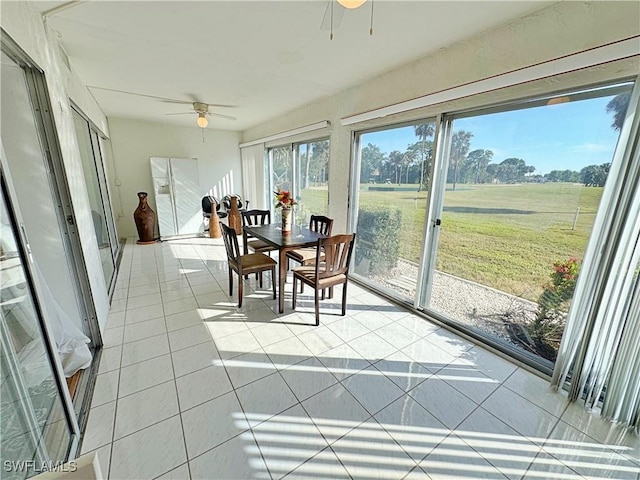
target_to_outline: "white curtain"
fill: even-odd
[[[244,198],[250,201],[251,208],[265,209],[265,190],[264,167],[264,161],[265,151],[264,144],[259,144],[241,148],[241,165],[243,192]]]
[[[569,380],[569,401],[583,400],[587,407],[597,406],[602,398],[602,416],[636,428],[640,427],[640,341],[640,291],[638,276],[640,260],[640,81],[636,81],[609,174],[577,284],[573,302],[558,354],[551,385],[559,389]]]

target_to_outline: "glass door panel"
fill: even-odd
[[[82,160],[83,171],[91,210],[93,223],[97,241],[104,275],[107,286],[110,285],[115,269],[115,265],[109,237],[105,212],[102,201],[102,196],[96,166],[96,159],[94,156],[94,147],[91,140],[91,133],[87,121],[73,110],[73,115],[80,153]]]
[[[424,307],[506,345],[553,363],[564,329],[564,321],[573,295],[573,291],[619,134],[619,117],[623,118],[632,85],[627,84],[606,88],[595,89],[527,102],[505,108],[453,117],[442,211],[435,266],[431,283],[425,286]]]
[[[421,123],[358,134],[357,142],[358,148],[356,157],[359,162],[357,189],[357,210],[355,226],[356,235],[354,273],[381,288],[401,297],[414,300],[419,274],[419,266],[423,248],[423,240],[428,192],[425,188],[429,183],[434,143],[435,121],[426,121]]]
[[[41,317],[35,305],[30,284],[18,246],[18,236],[5,200],[3,183],[3,190],[0,196],[0,325],[0,423],[2,479],[22,479],[35,475],[44,461],[65,461],[70,448],[72,435],[62,403],[59,387],[52,364],[52,359],[46,345]]]
[[[329,149],[330,143],[328,139],[294,145],[295,165],[295,180],[294,185],[295,197],[298,202],[296,209],[296,216],[300,224],[307,225],[312,214],[321,215],[328,215],[328,197]]]

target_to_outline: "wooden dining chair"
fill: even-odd
[[[221,222],[222,233],[227,255],[229,279],[229,295],[233,296],[233,270],[238,274],[238,307],[242,308],[243,290],[243,276],[253,273],[259,274],[259,286],[262,287],[262,272],[270,270],[273,293],[273,299],[276,299],[275,268],[277,262],[269,256],[262,253],[255,253],[240,255],[236,231]]]
[[[356,233],[331,236],[327,238],[320,239],[316,247],[316,257],[314,266],[304,265],[293,269],[293,294],[292,307],[295,311],[297,296],[297,280],[314,288],[314,298],[316,326],[319,326],[319,299],[320,291],[342,284],[343,288],[342,299],[342,316],[346,315],[347,286],[350,262]],[[321,253],[325,254],[321,261]]]
[[[316,247],[306,247],[289,251],[286,253],[287,261],[287,270],[289,270],[289,261],[293,260],[304,266],[307,265],[312,265],[315,263],[316,255]],[[311,215],[309,227],[311,231],[315,231],[327,236],[331,235],[333,223],[333,219],[320,215]],[[300,293],[304,293],[304,283],[301,283],[301,288]],[[323,254],[321,251],[321,261],[323,258]],[[330,298],[332,295],[332,291],[331,289]]]
[[[254,209],[241,212],[242,216],[243,228],[249,226],[257,226],[271,223],[271,214],[269,210],[264,210]],[[254,238],[247,234],[247,241],[244,247],[244,253],[247,254],[249,249],[250,249],[257,253],[263,253],[272,251],[276,249],[262,240]]]

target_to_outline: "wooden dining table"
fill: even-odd
[[[279,254],[278,262],[279,266],[278,282],[279,286],[278,292],[279,310],[280,314],[284,312],[284,286],[287,273],[287,264],[286,253],[295,249],[317,245],[318,240],[327,236],[304,227],[294,225],[291,232],[287,233],[283,233],[280,225],[274,224],[269,224],[258,226],[247,226],[243,227],[243,242],[246,254],[246,248],[248,236],[257,238],[269,245],[278,250]]]

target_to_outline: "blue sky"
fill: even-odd
[[[494,152],[493,162],[498,163],[509,157],[522,158],[527,164],[535,166],[537,174],[544,174],[554,170],[579,170],[587,165],[607,163],[611,161],[619,133],[610,128],[614,117],[606,112],[606,106],[612,96],[565,103],[557,105],[532,108],[456,120],[453,129],[473,132],[470,151],[477,149],[488,149]],[[404,151],[407,145],[416,141],[412,126],[404,128],[372,133],[363,135],[363,146],[369,143],[377,144],[385,153],[394,150]]]

